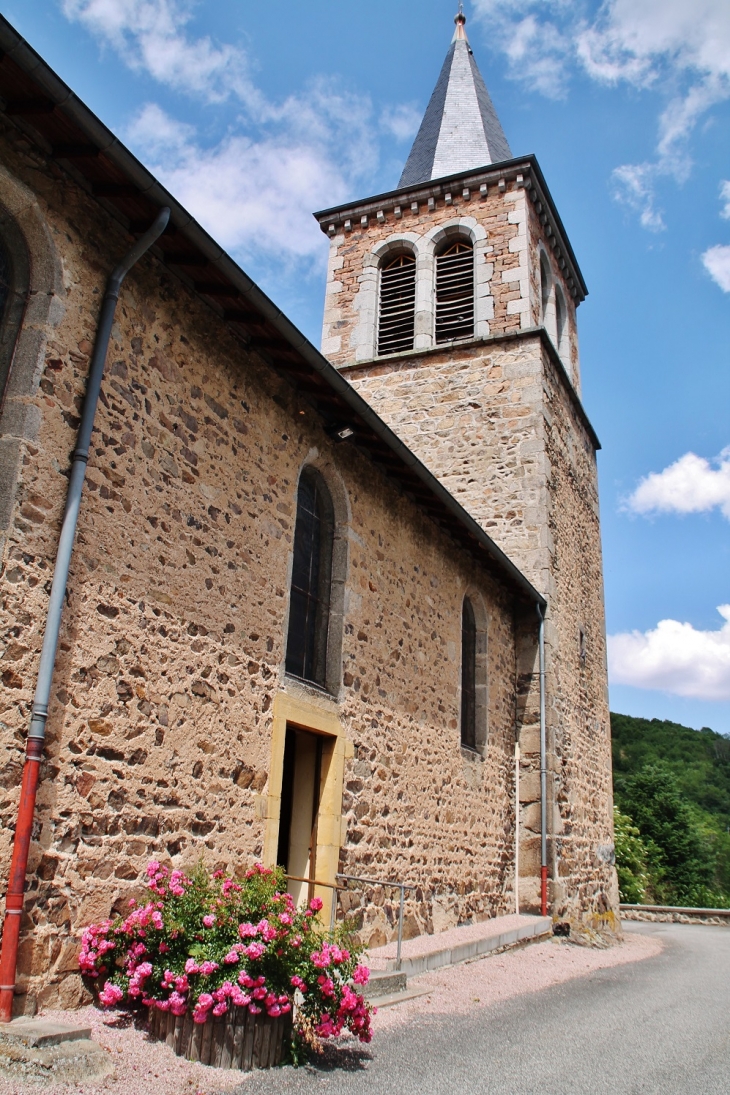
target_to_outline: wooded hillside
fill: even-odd
[[[617,861],[623,901],[697,905],[730,905],[730,739],[707,728],[695,730],[667,720],[649,720],[611,713],[612,724]]]

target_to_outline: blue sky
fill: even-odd
[[[590,295],[579,311],[584,403],[604,445],[599,458],[613,710],[673,719],[730,733],[730,607],[730,547],[730,4],[723,0],[475,0],[465,3],[470,39],[514,153],[536,153],[588,282]],[[0,0],[0,10],[98,115],[146,162],[307,334],[319,344],[327,244],[310,215],[313,210],[394,187],[436,79],[452,33],[455,0],[338,0],[281,0],[274,6],[240,0]]]

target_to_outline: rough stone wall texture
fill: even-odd
[[[421,887],[409,900],[408,933],[505,911],[511,901],[513,850],[512,762],[515,718],[515,626],[512,599],[500,582],[465,556],[352,446],[330,444],[313,411],[301,416],[290,386],[234,341],[217,317],[149,256],[130,274],[121,294],[89,463],[53,687],[20,950],[19,987],[26,1006],[76,1003],[83,997],[75,969],[77,934],[83,925],[123,906],[152,856],[188,866],[200,858],[230,868],[245,866],[261,854],[264,822],[256,804],[267,790],[273,698],[282,687],[288,587],[297,478],[304,460],[312,460],[344,486],[350,509],[340,716],[355,749],[345,774],[343,869],[405,879]],[[7,872],[25,740],[67,478],[104,280],[129,240],[92,199],[12,133],[3,138],[3,162],[33,190],[57,251],[65,285],[65,311],[42,348],[40,384],[28,399],[38,414],[34,439],[23,441],[17,490],[0,573],[2,695],[0,705],[0,861]],[[485,758],[459,749],[458,705],[461,602],[469,585],[481,591],[489,613],[489,740]],[[371,930],[378,942],[393,935],[393,920],[383,914]]]
[[[619,901],[612,861],[611,772],[602,573],[596,463],[592,443],[574,407],[564,375],[538,334],[511,340],[493,340],[344,369],[348,379],[465,506],[548,599],[550,608],[546,625],[549,771],[549,823],[553,911],[611,929]],[[524,806],[521,858],[523,900],[536,905],[539,881],[539,715],[534,641],[529,641],[518,652],[522,762],[521,799]],[[580,630],[585,636],[585,659],[581,659]]]

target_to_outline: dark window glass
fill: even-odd
[[[463,603],[462,618],[462,662],[461,685],[461,744],[470,749],[476,749],[476,642],[477,634],[475,617],[473,607],[469,599],[465,598]]]
[[[474,336],[474,270],[473,247],[470,242],[461,240],[452,244],[437,257],[436,264],[436,343],[442,343]]]
[[[378,354],[383,355],[411,350],[414,346],[415,320],[415,300],[416,266],[415,257],[411,254],[404,253],[384,265],[381,272],[378,344]]]
[[[8,379],[10,365],[15,337],[17,331],[12,315],[13,309],[9,307],[12,290],[12,266],[6,249],[0,241],[0,407],[2,406],[3,398]]]
[[[561,352],[566,319],[566,312],[564,300],[561,292],[558,290],[556,293],[556,315],[557,337],[557,350]]]
[[[331,498],[319,474],[312,469],[306,469],[301,476],[298,493],[286,658],[286,672],[323,686],[326,682],[326,664],[334,525]]]
[[[549,300],[551,284],[550,272],[545,256],[541,253],[540,262],[541,294],[541,300],[542,320],[544,321]]]

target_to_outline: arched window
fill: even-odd
[[[567,311],[564,297],[561,289],[558,285],[556,288],[556,320],[557,342],[556,347],[561,357],[567,357],[566,335]]]
[[[381,269],[378,338],[378,354],[383,355],[412,350],[414,346],[415,326],[415,304],[416,264],[415,255],[404,252],[384,263]]]
[[[476,695],[477,681],[477,630],[474,610],[470,598],[464,597],[462,612],[462,653],[461,676],[461,745],[475,751],[477,746],[476,721],[477,699]]]
[[[436,343],[443,343],[474,336],[474,251],[471,241],[460,239],[448,245],[436,258],[436,318],[435,331]]]
[[[4,402],[4,397],[7,389],[15,346],[22,321],[27,291],[28,269],[24,244],[20,240],[10,241],[16,245],[11,249],[7,246],[7,241],[0,236],[0,411]],[[11,235],[20,236],[16,227]],[[13,263],[12,252],[16,252],[16,261]],[[11,227],[7,223],[4,227],[6,231]]]
[[[285,665],[287,673],[325,687],[327,678],[327,647],[329,626],[334,532],[334,516],[332,499],[320,474],[314,468],[306,468],[302,473],[298,488],[287,644]]]
[[[549,265],[545,254],[541,252],[540,259],[541,319],[543,324],[546,323],[552,280]]]

